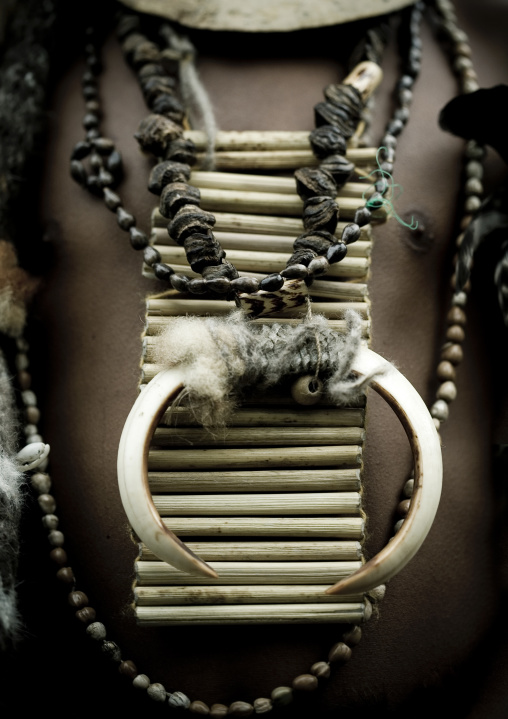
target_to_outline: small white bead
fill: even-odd
[[[414,478],[409,478],[406,482],[403,489],[403,496],[406,498],[411,498],[413,494],[414,488]]]
[[[294,382],[291,388],[291,395],[296,402],[302,405],[312,405],[317,403],[321,399],[323,391],[323,383],[319,380],[310,375],[304,375]]]
[[[50,492],[51,486],[51,480],[49,475],[43,473],[37,472],[31,476],[30,480],[33,488],[39,493],[45,494]]]
[[[152,700],[160,702],[164,702],[166,698],[166,692],[165,688],[162,684],[158,683],[154,683],[149,685],[147,689],[147,694]]]
[[[439,400],[443,400],[447,402],[451,402],[455,400],[457,395],[457,389],[455,383],[451,381],[444,381],[440,386],[437,391],[436,395]]]
[[[62,532],[58,530],[53,530],[48,534],[48,539],[51,546],[56,547],[61,547],[65,544],[64,536]]]
[[[466,69],[472,68],[473,66],[471,59],[467,57],[463,56],[458,56],[455,60],[453,64],[454,68],[458,73]]]
[[[31,390],[24,390],[21,395],[23,403],[27,406],[36,406],[37,404],[37,399],[35,393]]]
[[[383,584],[376,587],[369,592],[370,596],[376,601],[382,601],[385,595],[386,591],[386,585]]]
[[[477,81],[471,79],[468,79],[464,80],[463,85],[462,85],[464,93],[470,93],[475,92],[479,89],[479,85]]]
[[[29,366],[29,360],[27,355],[23,353],[18,353],[15,357],[15,365],[18,372],[26,370]]]
[[[475,160],[470,160],[466,165],[466,174],[468,178],[475,178],[481,180],[483,176],[484,172],[483,165],[479,161]]]
[[[103,623],[99,622],[94,622],[87,626],[86,631],[89,636],[95,640],[99,641],[104,639],[106,636],[106,629]]]
[[[471,178],[466,181],[465,188],[466,194],[471,195],[482,195],[484,190],[483,186],[481,182],[478,178]]]
[[[481,204],[481,199],[474,195],[467,197],[465,204],[465,208],[466,212],[476,212],[480,208]]]
[[[168,699],[168,703],[170,707],[177,708],[181,708],[186,709],[191,705],[190,699],[183,693],[178,691],[173,693],[169,694]]]
[[[29,436],[37,433],[38,430],[36,425],[34,424],[26,424],[23,429],[25,436]]]
[[[57,516],[53,514],[46,514],[42,519],[43,526],[48,529],[55,530],[58,528],[59,520]]]
[[[462,307],[466,306],[467,302],[467,294],[464,292],[459,292],[454,294],[452,300],[452,304],[456,306]]]
[[[447,421],[449,414],[449,410],[448,405],[443,399],[438,399],[432,406],[430,410],[431,416],[436,418],[442,421]]]
[[[150,685],[150,681],[147,675],[143,674],[139,674],[134,678],[132,683],[135,688],[146,690]]]

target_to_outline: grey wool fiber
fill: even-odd
[[[16,462],[17,422],[13,388],[11,382],[11,375],[8,370],[3,354],[0,353],[0,522],[0,648],[4,649],[16,635],[21,625],[16,606],[16,577],[19,548],[18,528],[20,519],[22,503],[21,487],[24,477]]]
[[[347,404],[359,396],[374,376],[357,378],[352,372],[353,363],[362,342],[360,317],[353,310],[347,313],[348,334],[341,335],[329,329],[325,318],[319,315],[308,317],[296,326],[276,324],[262,325],[250,322],[242,311],[235,311],[225,318],[209,317],[177,317],[171,320],[165,332],[159,336],[155,351],[157,364],[164,368],[180,367],[185,373],[185,394],[190,407],[198,421],[207,429],[224,428],[242,393],[269,389],[288,376],[317,375],[324,381],[325,392],[329,400],[336,404]]]

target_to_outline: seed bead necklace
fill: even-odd
[[[210,708],[202,701],[192,701],[180,691],[168,693],[162,684],[150,682],[147,676],[139,672],[132,660],[123,660],[119,646],[109,639],[105,625],[96,620],[96,613],[84,592],[77,589],[76,580],[64,547],[65,537],[58,528],[59,522],[56,512],[56,502],[51,493],[51,480],[46,471],[48,459],[44,459],[31,477],[31,483],[38,496],[38,502],[43,514],[43,525],[49,532],[50,558],[58,567],[56,577],[69,587],[68,602],[75,611],[77,619],[85,625],[87,634],[99,643],[103,652],[118,666],[120,673],[130,679],[135,687],[145,690],[150,698],[158,702],[167,702],[172,707],[186,708],[193,713],[212,717],[237,716],[266,713],[276,706],[282,706],[291,702],[294,692],[315,690],[321,680],[330,676],[330,664],[347,661],[351,657],[352,649],[360,640],[362,631],[360,626],[353,626],[343,634],[342,640],[333,646],[327,660],[313,664],[309,674],[301,674],[293,680],[291,687],[276,687],[269,698],[257,698],[252,704],[245,702],[233,702],[229,707],[216,703]],[[442,348],[437,373],[440,383],[431,412],[438,427],[448,416],[448,405],[455,397],[455,367],[461,362],[464,334],[466,293],[460,292],[453,295],[451,308],[447,316],[446,341]],[[457,26],[453,7],[448,0],[436,0],[436,18],[438,27],[451,44],[453,69],[458,73],[462,92],[471,92],[477,89],[476,77],[472,68],[471,53],[466,36]],[[31,389],[31,376],[29,370],[28,343],[21,337],[17,342],[16,366],[25,410],[26,446],[35,445],[42,440],[37,427],[40,417],[36,395]],[[466,147],[466,175],[465,190],[466,198],[461,230],[466,228],[480,203],[483,149],[471,141]],[[94,130],[87,140],[101,158],[101,167],[95,159],[97,172],[120,174],[121,160],[111,141],[99,136],[97,124],[90,125],[87,134]],[[409,505],[412,488],[410,479],[404,487],[405,498],[401,504],[401,514],[405,514]],[[87,45],[87,65],[96,73],[99,64],[97,57]],[[98,113],[100,109],[96,95],[87,100],[88,110]],[[105,199],[110,190],[106,184],[100,191]],[[384,143],[388,150],[396,144],[387,141],[385,135]],[[413,62],[419,63],[418,53],[413,53]],[[132,239],[134,223],[128,229]],[[384,161],[393,161],[393,152]],[[461,243],[462,235],[458,235],[457,246]],[[452,289],[456,279],[452,276]],[[77,172],[75,164],[72,176]]]

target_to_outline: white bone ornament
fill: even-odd
[[[352,369],[360,376],[383,371],[371,385],[390,405],[403,425],[412,448],[415,472],[414,490],[408,514],[400,530],[388,545],[357,571],[326,590],[330,594],[354,594],[369,591],[393,578],[414,556],[424,541],[432,525],[440,499],[442,480],[442,461],[439,437],[425,403],[411,384],[392,364],[365,347],[359,351]],[[132,528],[142,542],[160,559],[185,572],[216,578],[218,573],[198,557],[172,532],[166,528],[156,510],[149,490],[147,469],[149,444],[157,423],[169,404],[175,400],[184,386],[184,372],[177,367],[159,373],[139,395],[127,419],[121,437],[118,455],[118,479],[122,503]]]

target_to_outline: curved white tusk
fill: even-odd
[[[415,471],[415,484],[409,512],[399,532],[385,548],[356,572],[328,589],[329,594],[354,594],[369,591],[386,582],[398,573],[417,552],[431,528],[440,499],[442,480],[442,462],[439,438],[432,419],[422,399],[407,379],[387,361],[367,348],[362,348],[354,362],[354,371],[362,376],[382,372],[371,385],[390,404],[403,425],[412,447]],[[141,540],[161,559],[184,571],[217,578],[215,571],[196,556],[171,532],[163,524],[154,506],[148,486],[147,471],[148,448],[152,434],[167,405],[178,396],[184,385],[184,373],[177,368],[160,372],[140,394],[129,415],[122,434],[118,456],[118,478],[123,505],[132,527]]]
[[[421,397],[408,380],[391,364],[370,350],[362,349],[354,363],[354,371],[361,375],[381,369],[385,371],[371,385],[385,399],[395,412],[404,427],[412,448],[415,472],[414,490],[408,514],[400,530],[386,547],[356,572],[328,589],[327,594],[353,594],[369,591],[391,579],[411,560],[421,546],[431,527],[439,504],[442,482],[442,461],[439,437],[432,419]]]
[[[198,557],[172,532],[165,527],[154,505],[149,488],[147,472],[149,444],[155,428],[167,406],[180,392],[184,386],[182,370],[170,369],[159,373],[144,389],[138,397],[128,417],[123,430],[119,447],[117,465],[119,487],[123,506],[132,527],[137,535],[160,559],[185,572],[216,578],[217,574],[212,568]]]

